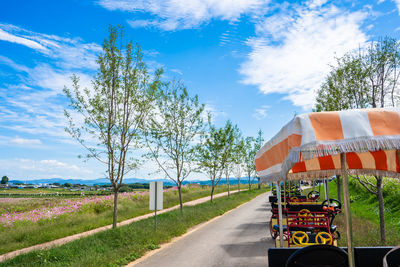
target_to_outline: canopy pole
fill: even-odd
[[[328,199],[330,199],[329,192],[329,178],[327,178],[326,181],[326,189],[328,202],[328,206],[330,204],[330,200]]]
[[[286,210],[286,205],[287,201],[286,196],[286,182],[284,182],[284,192],[283,196],[284,202],[284,210]]]
[[[341,173],[343,181],[342,180],[343,191],[344,207],[345,213],[345,217],[347,228],[346,230],[347,238],[348,255],[349,267],[355,267],[354,255],[354,251],[352,235],[352,226],[351,219],[349,193],[349,184],[347,168],[346,159],[346,153],[342,153],[340,154],[341,160]]]
[[[328,196],[327,185],[327,179],[323,179],[324,188],[325,200],[328,200]]]
[[[280,181],[276,183],[276,188],[278,204],[278,214],[279,230],[280,236],[279,234],[280,240],[280,247],[282,248],[284,247],[283,232],[283,227],[282,210],[281,193],[280,185]]]

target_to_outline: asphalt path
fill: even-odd
[[[259,196],[251,201],[228,213],[202,226],[197,230],[187,235],[166,247],[136,263],[134,266],[160,266],[167,267],[190,266],[194,267],[215,266],[267,266],[267,249],[274,246],[273,241],[269,234],[268,226],[270,216],[268,198],[268,193]]]

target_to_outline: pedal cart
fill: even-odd
[[[276,202],[272,204],[273,214],[277,222],[271,221],[272,227],[271,232],[277,240],[276,244],[281,248],[289,246],[275,255],[289,253],[291,246],[303,247],[299,253],[295,252],[287,261],[286,266],[297,266],[292,263],[300,258],[299,254],[307,254],[302,266],[319,265],[330,266],[337,258],[346,262],[334,263],[343,266],[371,266],[371,262],[377,262],[377,257],[371,257],[379,248],[367,250],[363,248],[357,248],[356,261],[353,246],[348,181],[348,174],[358,174],[373,175],[400,178],[399,158],[400,154],[400,109],[396,108],[389,109],[368,109],[313,113],[298,115],[282,128],[280,132],[263,146],[258,152],[255,158],[255,163],[258,175],[263,183],[276,183]],[[317,204],[307,203],[307,208],[296,201],[291,201],[281,195],[281,182],[307,180],[318,180],[335,176],[340,174],[343,179],[343,208],[346,224],[347,248],[341,249],[333,246],[338,237],[335,233],[328,211],[318,208]],[[328,257],[314,257],[317,251],[319,256],[328,253],[338,256]],[[341,208],[333,208],[332,214],[340,212]],[[270,264],[274,259],[269,255]],[[331,209],[330,203],[326,208]]]

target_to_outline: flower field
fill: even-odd
[[[37,244],[46,242],[78,233],[104,226],[112,223],[113,195],[106,195],[104,196],[89,196],[77,198],[24,198],[14,199],[16,198],[1,199],[0,204],[0,254]],[[132,192],[120,193],[118,197],[118,221],[124,220],[152,212],[148,210],[149,192],[141,190]],[[206,186],[191,186],[182,188],[182,196],[184,202],[207,196],[210,194],[210,187]],[[178,191],[174,188],[164,190],[164,209],[179,204]],[[216,193],[226,191],[226,186],[217,186]]]
[[[96,196],[77,199],[65,199],[59,202],[55,205],[46,206],[44,205],[36,209],[20,212],[13,211],[2,213],[0,216],[0,225],[4,227],[11,226],[20,221],[25,221],[35,223],[40,220],[51,220],[65,214],[76,213],[91,209],[92,209],[98,212],[107,208],[112,207],[113,199],[113,195],[109,195],[105,196]],[[119,198],[124,199],[139,200],[143,199],[145,195],[148,195],[148,191],[138,191],[134,192],[120,193]]]

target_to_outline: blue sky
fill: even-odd
[[[399,39],[400,29],[400,0],[356,1],[281,1],[259,0],[153,0],[45,1],[12,0],[3,2],[0,11],[0,175],[6,175],[13,179],[51,178],[56,177],[90,179],[104,177],[104,167],[94,161],[84,162],[76,156],[85,153],[83,149],[64,132],[66,122],[63,112],[67,102],[62,93],[63,86],[70,86],[70,76],[74,73],[81,77],[82,84],[90,86],[90,80],[96,69],[95,59],[107,34],[108,24],[120,24],[124,26],[126,37],[141,45],[149,68],[153,70],[159,67],[165,68],[165,79],[181,79],[187,86],[191,94],[198,94],[200,99],[213,114],[217,125],[221,126],[229,119],[238,125],[245,135],[255,135],[258,129],[263,129],[265,139],[269,139],[296,113],[309,112],[313,107],[315,92],[323,80],[335,58],[386,35]],[[146,162],[137,172],[131,173],[128,177],[157,178],[154,163]],[[205,178],[200,174],[192,174],[191,178]]]

